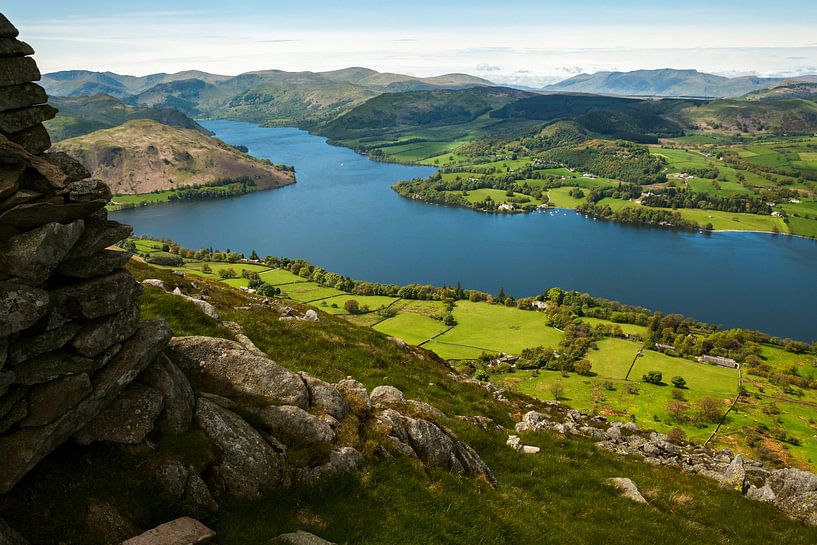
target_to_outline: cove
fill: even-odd
[[[324,139],[293,128],[264,128],[231,120],[202,123],[227,143],[247,146],[251,155],[295,166],[298,183],[287,187],[224,200],[184,202],[113,212],[112,218],[132,225],[136,233],[170,238],[189,248],[209,247],[304,259],[329,270],[360,279],[394,284],[423,283],[438,285],[460,283],[465,287],[495,293],[500,287],[517,297],[531,296],[556,286],[666,312],[678,312],[706,322],[753,329],[810,342],[817,339],[817,242],[800,238],[756,233],[690,233],[616,224],[590,219],[569,210],[553,210],[523,215],[491,215],[464,209],[437,206],[403,199],[389,188],[395,181],[430,176],[434,168],[374,162],[345,148],[328,145]]]

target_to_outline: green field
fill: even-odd
[[[569,195],[569,192],[574,188],[568,187],[560,187],[548,190],[549,202],[558,208],[563,208],[574,209],[578,206],[585,203],[585,199],[578,199]]]
[[[381,322],[374,326],[374,329],[382,333],[399,338],[413,345],[418,345],[439,334],[445,331],[448,327],[438,320],[418,314],[408,313],[402,313],[398,315]]]
[[[361,308],[365,306],[369,308],[369,310],[374,311],[382,307],[388,307],[400,299],[397,298],[384,296],[366,296],[345,294],[321,300],[317,305],[320,309],[331,314],[348,315],[348,311],[344,309],[344,305],[347,301],[352,300],[357,301]]]

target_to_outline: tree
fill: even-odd
[[[668,403],[667,408],[667,412],[674,422],[682,422],[686,420],[686,412],[690,406],[688,404],[677,400],[673,400]]]
[[[351,314],[355,314],[361,311],[360,309],[358,301],[354,299],[348,299],[343,306],[344,309]]]
[[[682,389],[686,388],[686,382],[684,378],[680,376],[676,376],[671,379],[672,384],[678,389]]]
[[[203,263],[202,268],[201,266],[201,271],[206,274],[210,274],[212,271],[212,270],[208,263]]]
[[[257,261],[260,259],[258,255],[255,250],[252,250],[250,258],[252,260]]]
[[[683,429],[679,427],[671,428],[667,434],[668,439],[671,443],[681,445],[686,442],[686,434]]]
[[[585,376],[590,376],[591,372],[592,365],[590,361],[586,359],[582,359],[574,364],[574,369],[577,374]]]
[[[550,391],[556,401],[563,397],[564,393],[564,387],[561,382],[554,382],[550,387]]]
[[[722,404],[721,400],[711,397],[702,397],[697,402],[697,407],[700,419],[705,422],[716,423],[721,420],[723,404]]]
[[[663,382],[663,376],[661,372],[657,371],[649,371],[648,373],[642,376],[642,381],[648,383],[656,385],[661,385]]]
[[[490,375],[484,370],[483,369],[479,369],[473,375],[475,379],[480,381],[482,382],[486,382],[490,379]]]
[[[448,326],[452,326],[456,325],[456,321],[454,317],[451,313],[447,313],[444,318],[443,321],[444,325]]]
[[[231,268],[224,268],[218,271],[220,272],[218,273],[219,277],[223,279],[236,278],[237,276],[236,272]]]

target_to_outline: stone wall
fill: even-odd
[[[45,90],[33,82],[41,79],[29,45],[17,39],[17,29],[0,13],[0,461],[0,494],[9,491],[38,461],[85,426],[116,399],[125,388],[156,358],[172,335],[164,322],[140,322],[138,300],[142,287],[122,268],[131,255],[106,248],[129,235],[130,227],[108,220],[105,207],[112,196],[106,184],[92,179],[81,165],[62,153],[45,153],[51,143],[42,122],[53,117],[57,111],[48,105]]]

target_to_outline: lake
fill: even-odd
[[[248,123],[217,121],[202,123],[228,144],[248,146],[250,154],[296,167],[297,185],[223,200],[183,202],[121,211],[110,216],[133,226],[135,233],[166,237],[192,248],[209,247],[304,259],[332,271],[360,279],[394,284],[425,283],[437,285],[461,283],[464,287],[495,293],[500,287],[517,297],[531,296],[556,286],[666,312],[677,312],[706,322],[761,330],[777,336],[817,341],[817,242],[800,238],[753,233],[689,233],[615,224],[586,218],[570,210],[552,210],[523,215],[491,215],[464,209],[430,205],[401,198],[389,188],[395,181],[431,175],[433,168],[374,162],[348,149],[327,145],[325,139],[292,128],[262,128]]]

